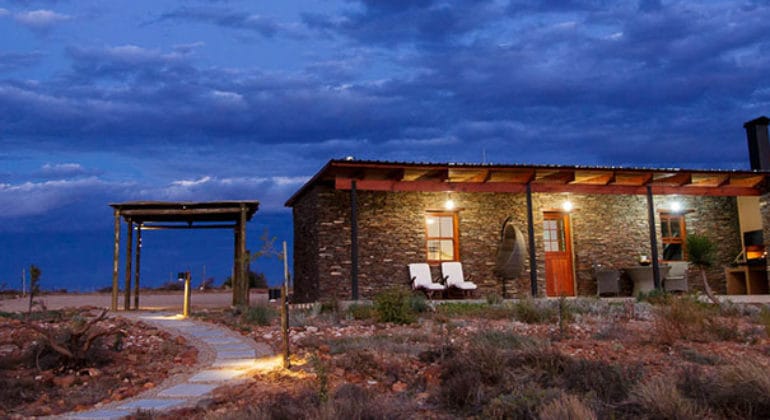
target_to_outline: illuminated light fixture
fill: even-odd
[[[569,200],[567,200],[562,203],[562,209],[566,212],[571,212],[573,208],[573,203]]]
[[[673,201],[670,205],[670,208],[672,212],[677,213],[681,211],[682,209],[681,203],[677,201]]]
[[[455,209],[455,205],[454,201],[450,198],[449,198],[445,201],[444,206],[445,209],[450,211]]]

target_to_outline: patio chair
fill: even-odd
[[[667,292],[688,292],[688,269],[689,263],[686,261],[672,261],[668,263],[671,268],[665,278],[664,283],[664,287]]]
[[[412,263],[408,265],[412,288],[414,290],[419,290],[423,291],[428,299],[431,299],[433,294],[437,291],[443,291],[447,288],[440,283],[434,282],[431,276],[429,264],[425,263]]]
[[[456,288],[463,291],[466,296],[472,295],[472,292],[478,288],[476,284],[468,280],[466,280],[463,274],[462,265],[460,262],[442,262],[441,267],[442,275],[445,280],[445,283],[448,288]]]
[[[619,286],[620,272],[616,269],[601,268],[595,271],[595,276],[597,283],[597,295],[601,296],[605,294],[610,294],[619,295]]]

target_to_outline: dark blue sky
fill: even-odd
[[[350,156],[366,159],[451,162],[530,163],[702,168],[748,168],[743,122],[770,112],[770,6],[760,1],[546,1],[318,0],[265,2],[214,0],[162,1],[0,0],[0,283],[16,284],[23,266],[39,261],[48,286],[87,289],[110,283],[111,202],[134,200],[188,200],[257,199],[263,203],[249,237],[249,248],[256,248],[262,226],[284,239],[291,239],[290,215],[282,203],[329,159]],[[144,278],[161,282],[179,265],[203,266],[220,281],[229,273],[230,233],[222,232],[223,247],[165,254],[158,243],[157,254],[169,267],[147,263]],[[178,243],[188,236],[169,234],[168,241]]]

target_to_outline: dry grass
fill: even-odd
[[[567,419],[572,420],[593,420],[597,419],[596,414],[577,397],[573,395],[563,394],[560,397],[542,406],[537,414],[540,420],[563,420]]]
[[[701,407],[693,401],[683,396],[677,388],[676,385],[670,378],[660,376],[640,383],[631,392],[631,401],[639,405],[651,418],[672,419],[693,419],[708,418],[712,417],[707,410]]]

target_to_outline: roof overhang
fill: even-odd
[[[524,193],[528,183],[532,192],[549,193],[619,194],[646,194],[649,186],[653,194],[666,195],[670,194],[716,196],[759,196],[766,190],[765,180],[770,173],[761,171],[662,169],[543,165],[513,165],[414,163],[344,160],[332,160],[285,203],[289,208],[311,187],[321,182],[328,183],[338,190],[351,190],[354,181],[357,190],[368,191],[473,192]]]

